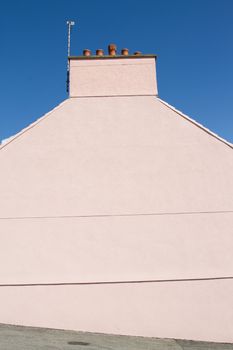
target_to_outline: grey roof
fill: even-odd
[[[93,333],[58,330],[29,327],[2,325],[0,327],[0,350],[74,350],[96,350],[100,349],[109,350],[140,350],[144,349],[149,350],[206,350],[214,349],[219,350],[228,350],[233,349],[233,344],[190,341],[185,340],[167,339],[137,337],[117,335],[110,335]]]

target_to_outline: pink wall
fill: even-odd
[[[116,334],[121,334],[162,337],[167,338],[182,338],[199,340],[232,342],[232,307],[233,284],[232,280],[182,282],[109,285],[27,287],[1,288],[0,292],[1,322],[15,324],[78,330]]]
[[[233,164],[232,149],[162,104],[157,98],[149,96],[127,97],[97,98],[73,98],[66,101],[58,108],[35,126],[1,149],[0,155],[1,169],[0,193],[1,193],[0,203],[1,217],[77,215],[122,214],[213,211],[232,210],[233,204]]]
[[[81,60],[75,58],[70,60],[70,97],[96,96],[143,95],[157,95],[157,87],[155,65],[155,58],[128,58],[126,57],[119,59],[114,58],[110,59],[102,59],[98,60],[94,59]]]
[[[17,324],[122,334],[233,342],[231,327],[233,320],[232,306],[233,302],[232,279],[208,279],[232,277],[233,265],[232,253],[233,245],[233,160],[231,147],[167,106],[154,96],[134,96],[141,93],[142,85],[150,90],[151,82],[144,71],[145,84],[139,85],[136,91],[132,85],[124,85],[130,96],[70,98],[0,149],[0,232],[1,236],[0,253],[0,322]],[[161,280],[168,279],[175,282],[166,282],[87,285],[53,286],[52,283],[115,282]],[[94,96],[97,85],[85,87],[83,81],[82,94],[86,95],[87,87]],[[47,286],[18,287],[14,284],[51,284]],[[111,71],[119,68],[117,62],[114,67],[106,68],[106,80]],[[87,63],[82,80],[90,77]],[[79,74],[75,65],[72,78]],[[197,279],[192,281],[174,281],[178,279]],[[114,95],[117,91],[109,87],[108,91]],[[135,67],[141,72],[141,63],[137,63]]]
[[[232,253],[232,237],[233,215],[229,213],[203,214],[117,217],[30,219],[6,220],[0,221],[1,234],[0,257],[1,272],[0,277],[0,284],[31,283],[48,283],[136,281],[164,279],[179,279],[221,277],[231,276],[233,268]]]

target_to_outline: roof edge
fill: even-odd
[[[33,128],[48,117],[54,112],[58,109],[62,107],[69,99],[67,99],[63,101],[58,105],[38,119],[24,128],[20,131],[14,135],[13,135],[6,139],[6,140],[7,141],[2,144],[0,142],[0,151],[3,149],[19,137],[24,134],[28,131]]]
[[[157,97],[157,98],[162,104],[166,106],[173,111],[178,114],[182,117],[187,120],[207,133],[211,136],[215,138],[221,142],[225,144],[232,149],[233,149],[233,144],[227,141],[219,136],[218,135],[202,125],[182,112],[178,110],[174,107],[161,99],[162,98]]]
[[[140,55],[126,55],[128,56],[122,55],[114,55],[116,56],[109,55],[99,56],[95,55],[89,56],[69,56],[68,59],[71,60],[96,60],[113,59],[130,59],[147,58],[157,58],[157,55],[153,54],[144,54]]]

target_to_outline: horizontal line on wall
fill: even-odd
[[[95,285],[103,285],[124,284],[132,284],[153,283],[161,283],[182,282],[186,282],[205,281],[226,280],[232,280],[233,276],[226,276],[222,277],[212,277],[194,278],[172,279],[161,279],[149,280],[117,281],[111,281],[89,282],[74,282],[46,283],[27,283],[5,284],[0,284],[0,287],[24,287],[55,286],[73,286],[78,285],[76,286]]]
[[[233,213],[233,210],[226,210],[222,211],[209,211],[187,212],[168,212],[146,213],[139,213],[117,214],[100,214],[84,215],[86,214],[80,215],[69,215],[47,216],[34,216],[4,217],[0,217],[0,220],[17,220],[36,219],[62,219],[83,218],[93,218],[114,217],[127,217],[148,216],[164,216],[168,215],[172,216],[179,215],[196,215],[201,214],[199,215],[206,214],[218,214]]]

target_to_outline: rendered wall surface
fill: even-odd
[[[121,59],[87,60],[70,60],[70,97],[96,96],[143,95],[157,95],[157,89],[155,65],[155,58],[128,58],[126,59]]]
[[[70,99],[66,101],[46,118],[1,149],[0,154],[1,169],[0,180],[0,209],[2,217],[25,217],[50,216],[139,214],[226,211],[233,210],[233,162],[232,149],[165,106],[155,97],[137,97],[84,98]]]
[[[149,336],[157,337],[213,341],[232,342],[232,306],[233,284],[232,280],[224,280],[220,281],[210,281],[154,283],[102,285],[22,287],[5,287],[0,289],[1,322],[6,323],[85,331],[118,334]]]
[[[61,283],[111,282],[155,280],[214,278],[231,276],[233,268],[232,255],[233,242],[232,237],[233,217],[232,213],[223,213],[219,214],[160,215],[150,216],[65,218],[4,220],[0,221],[1,236],[0,257],[1,272],[0,277],[0,284]]]
[[[155,96],[120,96],[114,97],[70,98],[0,149],[0,322],[26,325],[109,333],[233,342],[232,324],[233,286],[232,281],[233,261],[232,257],[233,241],[233,157],[232,148],[166,106]]]

